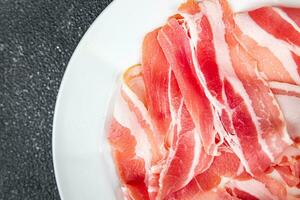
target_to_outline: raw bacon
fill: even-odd
[[[187,108],[189,111],[194,122],[195,126],[201,137],[202,143],[207,153],[211,155],[215,153],[216,149],[215,139],[216,131],[213,125],[213,117],[212,108],[207,98],[204,93],[203,89],[199,82],[194,75],[192,67],[193,66],[192,59],[192,53],[189,45],[189,41],[187,36],[177,20],[173,18],[171,18],[168,23],[161,30],[158,36],[158,40],[174,73]]]
[[[146,35],[143,42],[142,61],[142,67],[143,77],[145,84],[147,103],[148,111],[153,121],[159,134],[165,135],[166,134],[171,122],[171,116],[169,107],[168,90],[169,63],[167,62],[163,53],[157,41],[157,36],[159,29],[158,29],[151,32]]]
[[[143,45],[143,55],[147,53],[153,55],[150,57],[143,58],[143,76],[146,84],[148,82],[148,92],[155,93],[155,95],[149,95],[148,100],[151,105],[148,104],[149,113],[155,113],[155,109],[161,108],[157,113],[162,113],[163,115],[169,117],[154,117],[152,121],[160,127],[159,121],[164,120],[168,126],[168,129],[164,128],[164,132],[160,133],[165,136],[165,146],[168,151],[163,162],[158,164],[163,169],[160,173],[158,181],[156,185],[160,185],[159,189],[156,191],[159,198],[163,198],[169,194],[180,189],[189,183],[193,177],[208,168],[212,160],[212,157],[206,154],[201,146],[201,141],[199,133],[196,131],[195,126],[187,109],[178,86],[178,84],[170,67],[157,40],[158,30],[151,32],[145,37]],[[165,82],[166,82],[164,86],[160,86]],[[152,81],[148,80],[151,76]]]
[[[109,119],[108,138],[125,199],[167,200],[233,199],[266,200],[300,199],[300,25],[300,10],[293,8],[268,7],[234,14],[226,0],[204,0],[199,2],[188,0],[179,7],[178,12],[167,20],[165,25],[150,32],[145,36],[142,47],[141,65],[132,66],[123,73],[121,83],[116,96],[113,109]]]
[[[267,32],[274,36],[276,38],[295,45],[300,46],[300,36],[299,27],[297,23],[296,23],[291,19],[289,19],[289,16],[283,11],[279,8],[275,8],[269,7],[267,8],[262,8],[252,11],[249,12],[250,17],[261,27]]]

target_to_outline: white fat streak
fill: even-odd
[[[277,106],[279,111],[279,118],[284,124],[283,130],[282,131],[281,138],[286,144],[291,145],[293,142],[291,138],[290,139],[289,131],[288,131],[286,119],[285,120],[284,114],[280,106],[276,97],[276,95],[274,95],[273,102],[273,104]],[[274,145],[276,145],[276,141],[274,140],[272,144],[273,144],[273,145],[273,149],[275,149],[278,147]],[[271,138],[274,139],[276,138]]]
[[[286,187],[287,190],[287,194],[296,196],[300,196],[300,189],[296,187]]]
[[[143,118],[152,131],[154,130],[153,126],[151,122],[151,118],[147,110],[142,101],[139,100],[139,99],[133,91],[128,87],[124,81],[123,82],[122,87],[121,89],[123,90],[133,103],[138,109],[140,111]]]
[[[244,170],[244,167],[242,163],[241,164],[240,162],[239,167],[237,171],[237,174],[239,177],[240,173],[241,175]]]
[[[285,183],[285,182],[282,178],[281,176],[275,168],[272,172],[273,173],[268,174],[269,176],[275,180],[279,181],[280,182]]]
[[[163,188],[163,182],[162,182],[165,175],[169,167],[172,160],[172,159],[169,158],[173,158],[175,154],[175,152],[172,148],[169,150],[169,154],[167,160],[162,169],[160,174],[159,181],[159,188]]]
[[[231,66],[232,66],[232,64],[228,47],[227,43],[225,40],[225,26],[222,20],[223,15],[222,10],[222,9],[217,1],[214,2],[206,1],[203,4],[207,15],[206,15],[208,19],[212,29],[213,37],[213,43],[215,48],[217,64],[223,66],[221,67],[225,69],[218,69],[223,71],[221,72],[226,72],[226,74],[233,74],[235,75],[234,71]],[[224,74],[220,72],[221,79],[224,79]]]
[[[219,136],[220,141],[216,144],[217,148],[219,149],[219,148],[224,142],[224,134],[226,134],[224,128],[221,123],[220,120],[218,113],[214,110],[213,113],[214,124],[216,133],[215,135],[218,134]],[[216,125],[217,124],[219,125]]]
[[[300,117],[300,98],[292,96],[286,95],[275,95],[276,98],[279,105],[281,109],[281,113],[282,117],[286,122],[288,131],[287,131],[292,138],[299,136],[300,136],[300,123],[299,125]],[[286,83],[271,81],[269,82],[268,82],[271,89],[277,89],[282,90],[288,92],[294,92],[300,95],[300,86],[295,85]],[[289,144],[292,142],[289,138],[285,137],[284,137],[286,142]]]
[[[214,126],[215,124],[215,129],[217,130],[219,134],[223,136],[235,153],[239,158],[244,167],[245,167],[246,171],[252,174],[250,168],[242,150],[240,143],[236,135],[233,135],[229,134],[225,131],[223,126],[222,123],[218,117],[215,117],[215,121]]]
[[[181,130],[181,114],[184,103],[183,97],[181,97],[180,103],[179,107],[177,111],[176,110],[172,104],[172,91],[171,80],[172,72],[171,68],[169,68],[168,79],[168,97],[170,110],[171,116],[171,121],[169,129],[170,131],[176,124],[177,126],[177,132],[180,132]]]
[[[260,46],[268,48],[280,61],[282,63],[286,70],[294,81],[298,84],[300,84],[300,77],[297,71],[297,65],[294,60],[292,56],[291,51],[295,51],[300,52],[296,47],[289,44],[276,38],[272,35],[267,32],[263,29],[257,24],[255,22],[247,13],[240,13],[242,14],[237,14],[234,19],[236,23],[243,33],[255,40],[258,44]]]
[[[280,15],[280,17],[281,17],[292,26],[293,26],[294,29],[299,33],[300,33],[300,27],[294,22],[296,21],[294,21],[280,8],[273,7],[272,9]]]
[[[289,134],[292,138],[295,138],[300,136],[300,98],[292,96],[284,95],[275,95],[276,98],[283,113],[284,117],[286,121]]]
[[[186,21],[189,26],[190,34],[191,38],[190,39],[190,43],[194,44],[195,45],[197,44],[199,37],[198,39],[198,34],[197,29],[199,28],[195,22],[197,20],[201,20],[203,14],[204,13],[200,12],[198,14],[192,15],[184,13],[179,13],[184,17],[185,23]],[[183,26],[184,29],[187,33],[187,27]]]
[[[150,193],[158,192],[159,188],[160,187],[149,186],[148,187],[147,191]]]
[[[163,165],[161,163],[151,166],[150,170],[150,174],[153,176],[154,174],[154,176],[159,174],[161,172]],[[148,185],[147,191],[150,193],[158,192],[159,191],[159,187],[158,186]]]
[[[122,192],[123,194],[123,198],[121,199],[126,200],[131,200],[131,197],[127,188],[125,187],[121,187]]]
[[[201,141],[200,137],[197,131],[196,130],[195,128],[193,131],[193,132],[195,144],[194,149],[194,156],[191,168],[190,169],[190,173],[189,171],[188,177],[185,182],[184,185],[187,185],[192,179],[194,177],[196,168],[199,162],[200,154],[202,152],[200,152],[202,148]]]
[[[271,82],[268,82],[271,89],[278,89],[283,90],[288,92],[292,92],[299,93],[300,95],[300,86],[292,84],[280,82],[273,81],[269,81]]]
[[[117,97],[117,99],[114,107],[114,111],[113,115],[114,117],[121,125],[130,129],[131,133],[135,138],[137,143],[135,149],[136,155],[140,157],[141,158],[145,159],[146,166],[148,166],[149,167],[152,156],[151,147],[150,143],[149,143],[147,135],[144,130],[140,125],[136,117],[135,113],[130,110],[126,102],[120,94],[118,99]]]
[[[184,101],[182,97],[181,100],[177,115],[177,130],[178,128],[177,133],[179,134],[180,133],[182,129],[181,120],[182,109],[184,104]]]
[[[176,123],[176,114],[175,109],[172,104],[171,101],[172,101],[171,88],[171,78],[172,72],[171,67],[169,67],[168,78],[168,86],[167,90],[168,96],[169,108],[171,116],[171,121],[168,128],[167,133],[167,137],[169,137],[169,134],[172,134],[172,141],[173,143],[174,126]]]
[[[264,184],[254,179],[249,179],[251,180],[243,181],[239,181],[235,180],[230,182],[230,186],[246,192],[255,197],[259,199],[268,200],[277,200],[278,198],[270,193],[270,191],[266,188]]]
[[[221,188],[225,188],[225,185],[226,187],[229,182],[230,184],[231,178],[225,177],[221,177],[221,181],[220,181],[219,185]]]
[[[286,184],[287,194],[292,195],[296,195],[294,196],[300,195],[300,192],[299,188],[295,187],[289,187],[286,183],[285,186]],[[271,177],[278,181],[282,183],[285,183],[284,179],[281,176],[276,169],[274,170],[273,171],[273,172],[269,174]]]
[[[162,165],[160,164],[156,165],[151,166],[151,170],[150,168],[151,172],[151,173],[156,174],[160,173],[162,169]]]
[[[298,147],[290,146],[288,148],[283,151],[281,156],[288,156],[286,157],[299,156],[300,154],[300,149]],[[281,158],[277,160],[279,160],[279,161],[283,158]]]
[[[171,68],[169,68],[168,77],[168,88],[167,93],[168,91],[168,97],[170,110],[172,122],[170,123],[172,124],[174,123],[173,120],[176,119],[176,114],[175,109],[172,104],[172,100],[171,87],[171,80],[172,72]]]

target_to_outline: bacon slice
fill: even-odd
[[[191,51],[188,38],[184,31],[178,22],[173,18],[171,18],[168,23],[161,30],[158,35],[158,40],[169,63],[173,71],[179,86],[181,92],[184,99],[185,104],[190,113],[195,125],[196,129],[200,134],[202,143],[204,148],[207,153],[211,155],[216,154],[217,148],[215,141],[215,137],[217,133],[213,125],[213,118],[212,109],[208,100],[198,80],[194,77],[192,58]]]
[[[144,40],[143,49],[145,57],[143,60],[143,76],[149,92],[155,93],[155,95],[149,95],[148,100],[150,103],[147,108],[154,118],[155,123],[159,125],[162,121],[169,126],[164,126],[166,138],[165,139],[168,152],[164,162],[166,162],[157,164],[163,169],[157,177],[159,180],[159,185],[158,198],[163,198],[167,195],[182,188],[197,174],[208,168],[212,160],[212,157],[207,155],[206,154],[201,147],[201,139],[199,133],[195,130],[195,126],[185,105],[176,80],[157,41],[157,36],[159,29],[157,29],[147,35]],[[152,186],[152,190],[156,192],[158,184],[156,188]],[[162,118],[156,117],[160,115],[162,112]],[[163,86],[160,84],[166,84]]]
[[[154,127],[151,120],[150,116],[145,106],[144,100],[146,101],[145,93],[145,89],[143,79],[141,75],[141,66],[137,65],[130,68],[123,74],[121,86],[120,90],[120,98],[116,100],[115,117],[120,121],[124,121],[131,126],[132,133],[136,135],[138,141],[144,141],[136,149],[137,152],[141,152],[141,159],[143,159],[145,163],[146,174],[144,181],[147,187],[148,192],[151,198],[153,196],[151,188],[157,186],[157,180],[156,175],[150,171],[151,167],[156,164],[161,160],[164,153],[164,149],[162,147],[163,141],[160,136],[154,133]],[[131,115],[131,118],[127,117]],[[142,135],[142,138],[138,137]],[[127,109],[129,110],[122,110]]]
[[[147,97],[147,107],[152,120],[153,120],[157,130],[161,134],[165,136],[167,132],[170,125],[171,118],[170,114],[168,94],[168,83],[169,65],[167,62],[159,44],[157,41],[157,36],[159,29],[156,29],[146,35],[143,42],[142,63],[142,73],[145,84],[146,95]]]
[[[123,75],[122,79],[121,92],[122,97],[126,102],[130,111],[134,113],[138,122],[144,130],[150,143],[152,152],[151,163],[157,163],[161,159],[163,154],[163,150],[161,147],[162,141],[160,137],[154,133],[154,128],[149,114],[147,110],[143,101],[146,99],[144,89],[143,83],[141,75],[141,69],[140,65],[135,65],[127,70]]]
[[[166,159],[166,163],[163,165],[163,169],[160,176],[160,190],[159,195],[162,199],[169,193],[177,190],[181,188],[187,184],[192,178],[197,164],[201,146],[200,136],[195,133],[195,127],[185,106],[176,81],[172,75],[172,73],[170,70],[169,81],[169,90],[170,108],[172,117],[172,121],[169,134],[170,140],[170,146],[169,153]]]
[[[285,7],[287,8],[281,8],[298,26],[300,26],[300,9],[298,8],[289,8]]]
[[[130,111],[126,104],[125,100],[120,97],[119,101],[119,105],[115,106],[113,117],[110,123],[108,139],[113,149],[113,155],[119,176],[121,182],[124,187],[126,187],[128,196],[134,199],[142,200],[145,199],[149,199],[147,188],[145,183],[146,175],[146,167],[147,163],[146,162],[150,160],[151,154],[150,149],[150,145],[143,130],[139,125],[136,118]]]
[[[280,8],[264,7],[266,8],[262,8],[252,11],[250,11],[249,14],[254,21],[267,32],[271,34],[278,39],[285,41],[285,42],[293,44],[297,46],[300,46],[300,30],[298,25],[292,20],[287,18],[282,12]]]
[[[204,150],[201,146],[201,140],[200,136],[197,132],[194,124],[189,113],[184,105],[182,97],[178,98],[178,96],[172,96],[172,94],[180,94],[178,86],[171,72],[171,76],[170,80],[171,82],[170,86],[171,104],[174,110],[172,112],[172,128],[171,128],[173,136],[172,143],[166,162],[160,176],[160,184],[161,188],[160,192],[160,196],[162,199],[170,193],[174,192],[184,187],[192,180],[194,176],[202,172],[207,169],[210,165],[213,159],[213,157],[206,154]],[[178,99],[182,102],[177,103]]]
[[[271,33],[266,31],[258,24],[258,20],[253,19],[253,16],[260,16],[259,13],[262,12],[269,16],[265,21],[260,23],[265,23],[269,20],[273,21],[273,14],[278,17],[279,13],[282,15],[285,15],[283,10],[279,8],[263,8],[258,10],[247,13],[241,13],[234,16],[234,21],[236,25],[235,32],[239,32],[236,36],[241,44],[247,51],[250,55],[256,59],[258,63],[258,69],[265,75],[268,80],[272,81],[276,81],[289,83],[294,84],[300,84],[299,69],[299,62],[297,62],[300,54],[299,47],[294,45],[278,39]],[[288,31],[280,26],[276,26],[275,22],[268,25],[271,27],[279,27],[282,32],[288,33]],[[299,27],[295,29],[300,30]]]

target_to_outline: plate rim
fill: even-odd
[[[70,59],[64,72],[63,77],[60,84],[56,98],[55,106],[54,111],[52,123],[52,137],[51,139],[52,143],[51,147],[52,147],[51,151],[52,155],[52,160],[54,175],[57,188],[59,195],[59,197],[63,200],[65,199],[63,190],[61,186],[61,183],[59,174],[57,164],[56,142],[56,138],[58,133],[57,126],[58,122],[58,115],[61,103],[60,104],[63,95],[66,82],[66,79],[70,76],[70,72],[69,72],[72,68],[72,63],[82,46],[83,46],[84,42],[89,34],[93,29],[95,25],[101,18],[105,13],[109,12],[110,8],[118,1],[116,0],[112,0],[98,15],[95,19],[90,25],[78,43],[72,54]]]

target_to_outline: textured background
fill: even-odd
[[[57,92],[67,64],[75,48],[83,35],[93,21],[109,3],[112,0],[0,0],[0,200],[20,199],[27,200],[59,199],[53,169],[51,148],[52,122]]]

